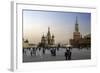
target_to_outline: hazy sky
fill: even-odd
[[[24,39],[28,39],[30,43],[36,43],[36,44],[41,41],[41,38],[43,34],[46,35],[47,35],[48,29],[49,26],[50,28],[51,34],[54,34],[55,38],[55,42],[58,43],[67,43],[70,38],[73,38],[73,32],[75,31],[76,15],[78,19],[79,29],[79,30],[83,36],[84,35],[91,33],[91,14],[89,13],[84,13],[68,12],[58,12],[42,11],[38,11],[24,10],[23,13],[23,35]]]

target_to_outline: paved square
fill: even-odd
[[[60,48],[59,50],[56,50],[56,56],[52,56],[50,50],[48,50],[47,49],[45,50],[45,54],[44,55],[42,51],[40,52],[41,53],[41,55],[39,53],[37,55],[33,55],[34,56],[26,55],[26,54],[23,54],[23,62],[41,62],[41,61],[63,61],[63,60],[66,60],[66,58],[65,58],[65,51],[67,50],[63,48]],[[71,55],[71,60],[85,60],[85,59],[91,59],[91,49],[90,48],[89,49],[84,48],[84,49],[72,48],[71,53],[73,54]],[[38,51],[37,52],[38,52]],[[42,53],[41,52],[42,52]]]

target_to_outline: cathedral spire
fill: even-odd
[[[77,17],[76,15],[76,19],[75,28],[75,32],[79,32],[79,26]]]
[[[48,27],[48,32],[50,32],[50,27]]]
[[[50,27],[48,27],[48,36],[52,35],[50,33]]]
[[[77,15],[76,18],[76,25],[78,23],[77,19]]]
[[[48,31],[47,36],[48,44],[52,43],[51,42],[51,38],[50,27],[48,27]]]

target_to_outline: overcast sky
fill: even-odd
[[[55,38],[55,42],[58,43],[67,43],[70,38],[73,38],[73,32],[75,31],[76,15],[78,19],[79,29],[80,33],[83,35],[90,34],[91,32],[91,14],[89,13],[84,13],[68,12],[58,12],[42,11],[38,11],[24,10],[23,13],[23,35],[24,39],[28,39],[30,43],[34,43],[36,44],[41,41],[41,37],[43,34],[46,35],[48,31],[48,27],[50,27],[51,34],[54,34]]]

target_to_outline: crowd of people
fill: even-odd
[[[37,56],[41,58],[43,58],[43,55],[47,55],[46,54],[47,49],[49,51],[51,56],[56,56],[57,55],[57,51],[59,51],[59,48],[44,48],[40,47],[42,48],[24,48],[23,51],[23,55],[28,56]],[[65,48],[65,52],[62,53],[64,53],[63,57],[64,55],[66,60],[71,60],[71,56],[72,52],[71,54],[71,48],[69,47],[70,48]]]

